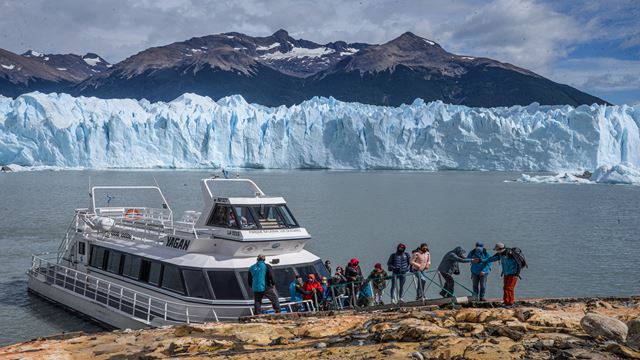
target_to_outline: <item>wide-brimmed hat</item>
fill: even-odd
[[[504,243],[496,243],[495,248],[494,246],[494,251],[498,251],[499,252],[504,250],[505,248],[505,247]]]

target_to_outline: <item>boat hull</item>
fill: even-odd
[[[140,329],[153,326],[132,317],[126,314],[115,311],[111,308],[103,304],[78,295],[71,291],[61,287],[47,283],[44,279],[40,279],[36,276],[29,275],[28,286],[29,291],[90,318],[102,324],[108,325],[110,327],[124,329]]]

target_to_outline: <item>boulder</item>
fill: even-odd
[[[623,344],[627,336],[628,329],[626,324],[617,319],[594,313],[589,313],[584,316],[580,322],[582,329],[589,335],[595,338],[601,337],[610,340]]]
[[[628,332],[626,342],[628,346],[637,350],[640,350],[640,317],[632,320],[628,323]]]

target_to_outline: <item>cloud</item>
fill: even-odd
[[[583,89],[588,89],[592,91],[621,91],[638,89],[640,94],[640,60],[623,60],[612,58],[581,58],[579,59],[569,59],[559,62],[553,72],[552,77],[561,82]]]
[[[464,20],[451,35],[452,40],[462,41],[466,48],[477,51],[474,55],[482,55],[495,58],[537,71],[541,71],[554,61],[567,55],[575,43],[584,39],[584,35],[577,21],[569,16],[555,11],[545,4],[532,1],[508,0],[496,0],[481,7],[475,12],[467,16]]]

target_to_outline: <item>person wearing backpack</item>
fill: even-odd
[[[495,254],[484,261],[486,264],[500,260],[502,269],[503,283],[503,295],[504,307],[511,308],[515,301],[515,289],[517,282],[520,277],[520,271],[527,266],[526,261],[519,248],[506,248],[503,243],[497,243],[494,248]]]
[[[388,269],[392,274],[391,295],[392,303],[405,302],[402,298],[404,285],[406,279],[406,275],[409,271],[410,265],[410,255],[405,252],[406,246],[402,243],[397,246],[396,252],[392,253],[389,258],[387,263]]]
[[[468,253],[467,258],[472,259],[478,259],[483,262],[477,263],[471,263],[471,275],[473,287],[473,291],[479,301],[485,301],[485,296],[487,280],[488,276],[491,271],[491,263],[482,263],[490,257],[483,243],[479,242],[476,242],[476,247]]]

